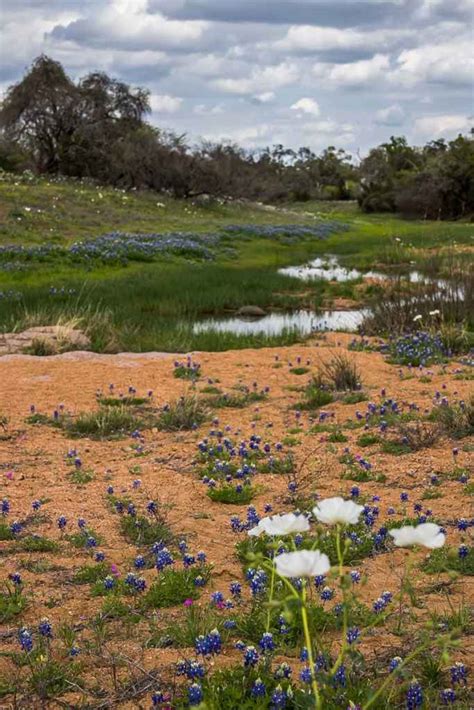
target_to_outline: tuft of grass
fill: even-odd
[[[256,489],[249,485],[244,485],[238,488],[229,484],[224,484],[215,488],[208,488],[207,495],[212,501],[227,504],[243,505],[251,502],[257,493]]]
[[[354,361],[344,354],[336,354],[331,360],[324,363],[320,367],[320,373],[323,378],[327,380],[336,391],[356,391],[361,389],[361,378],[357,367]]]
[[[65,418],[62,424],[65,430],[69,436],[81,438],[84,437],[101,439],[106,438],[117,438],[124,437],[140,427],[142,422],[124,406],[120,407],[101,407],[97,412],[85,412],[78,414],[75,418],[69,417]]]
[[[319,378],[313,378],[307,386],[304,393],[305,397],[302,401],[296,404],[294,408],[299,410],[310,411],[316,410],[332,402],[334,398],[332,392],[326,388]]]
[[[348,441],[348,437],[341,431],[339,430],[335,430],[327,437],[327,441],[331,443],[343,443]]]
[[[72,583],[79,585],[88,584],[92,584],[106,577],[109,572],[109,565],[105,562],[101,562],[94,565],[85,565],[76,570],[72,579]]]
[[[150,401],[148,397],[141,397],[126,396],[122,397],[99,397],[98,402],[101,406],[114,407],[137,407],[145,405]]]
[[[158,418],[157,425],[161,431],[171,431],[191,430],[203,423],[208,417],[208,411],[204,404],[195,396],[182,396],[182,397],[163,408]]]
[[[158,578],[154,581],[142,599],[142,604],[145,609],[163,608],[175,606],[182,604],[187,599],[197,599],[199,596],[199,591],[200,587],[195,583],[198,577],[202,578],[204,583],[208,581],[210,574],[210,567],[206,566],[201,566],[178,570],[167,568],[158,574]]]
[[[93,471],[87,470],[81,468],[75,470],[68,475],[68,480],[73,483],[79,485],[84,485],[90,482],[94,479],[94,475]]]
[[[244,392],[241,394],[221,393],[219,396],[209,399],[210,405],[215,408],[243,408],[257,402],[264,401],[268,396],[263,392]]]
[[[379,436],[373,434],[367,433],[361,435],[357,440],[357,445],[361,447],[368,447],[380,443],[381,440]]]
[[[442,431],[448,436],[455,439],[460,439],[474,434],[474,395],[469,400],[463,404],[460,403],[451,405],[445,404],[439,405],[433,409],[430,415],[430,419],[438,423]]]
[[[431,574],[446,572],[457,572],[463,575],[474,576],[474,548],[470,546],[466,557],[460,558],[458,549],[443,547],[432,552],[424,564],[422,568],[426,573]]]
[[[3,590],[0,590],[0,623],[4,623],[10,621],[15,617],[21,614],[25,608],[27,603],[21,586],[5,583],[3,586]]]
[[[128,541],[138,546],[149,546],[156,542],[162,541],[166,543],[170,542],[172,538],[172,534],[165,521],[157,519],[151,519],[138,515],[135,516],[125,515],[120,518],[120,528],[121,532]]]
[[[295,367],[290,369],[290,373],[296,375],[302,375],[306,374],[310,371],[309,368],[305,367]]]
[[[344,396],[342,400],[341,400],[343,404],[347,404],[347,405],[359,403],[365,401],[369,398],[365,392],[359,391],[361,392],[353,392],[348,394]]]
[[[16,542],[14,547],[16,551],[27,552],[32,552],[36,553],[41,552],[47,552],[51,553],[59,551],[60,547],[59,543],[42,536],[32,534],[19,538]]]

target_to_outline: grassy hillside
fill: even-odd
[[[199,317],[229,313],[248,303],[271,309],[314,308],[340,297],[362,299],[375,287],[361,287],[361,280],[337,284],[320,281],[305,283],[276,273],[279,266],[299,264],[321,254],[340,254],[342,262],[363,268],[409,268],[414,263],[442,272],[445,260],[439,256],[452,251],[454,242],[465,250],[472,241],[472,225],[459,223],[404,222],[390,215],[362,216],[354,204],[307,203],[276,209],[242,203],[194,203],[179,201],[148,192],[126,192],[64,180],[59,181],[4,175],[0,181],[0,298],[0,329],[19,329],[32,324],[46,324],[68,320],[81,321],[92,336],[95,349],[167,350],[214,349],[294,342],[296,335],[289,332],[275,338],[192,333],[192,322]],[[179,247],[151,253],[146,250],[111,257],[109,251],[94,251],[97,237],[112,232],[175,234]],[[78,254],[71,247],[77,241],[89,244],[84,253]],[[286,225],[284,229],[272,230],[275,225]],[[311,227],[311,232],[301,232],[301,227]]]

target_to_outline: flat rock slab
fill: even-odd
[[[23,353],[32,347],[35,341],[42,341],[51,347],[52,351],[57,353],[66,350],[88,349],[91,345],[91,341],[81,330],[57,325],[55,326],[41,326],[33,327],[19,333],[10,333],[0,334],[0,355],[4,355],[18,353]]]

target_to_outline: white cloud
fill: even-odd
[[[414,123],[414,133],[418,136],[426,139],[444,137],[452,137],[469,130],[473,123],[472,118],[458,114],[444,114],[446,115],[427,116],[416,119]]]
[[[335,88],[340,87],[361,87],[382,78],[388,73],[390,65],[389,56],[382,54],[376,54],[371,59],[341,64],[317,63],[313,66],[313,74],[317,77],[323,79],[327,82],[327,86]]]
[[[281,87],[292,83],[298,79],[299,75],[299,71],[296,65],[291,63],[283,62],[280,64],[261,68],[259,67],[252,69],[248,77],[238,78],[222,78],[218,79],[214,82],[216,87],[227,93],[230,93],[243,95],[271,91],[275,88]]]
[[[315,116],[320,116],[320,109],[318,103],[313,98],[304,97],[299,100],[291,106],[291,109],[299,112],[305,114],[309,114]]]
[[[174,113],[180,109],[183,99],[179,97],[168,95],[160,95],[152,94],[150,98],[150,102],[151,106],[153,112],[158,113]]]
[[[376,112],[375,117],[375,123],[379,125],[390,126],[399,126],[403,124],[405,117],[405,112],[399,104],[394,104],[387,107]]]
[[[349,28],[345,29],[307,25],[291,26],[283,39],[273,43],[273,48],[288,51],[300,51],[312,53],[335,50],[347,50],[362,49],[368,51],[380,49],[384,49],[413,35],[414,30],[384,30],[379,28],[370,32],[363,32]]]
[[[272,91],[268,91],[263,93],[254,95],[253,98],[256,101],[263,104],[272,102],[275,98],[275,93]]]
[[[181,21],[171,20],[159,13],[151,14],[147,12],[148,0],[111,0],[113,1],[93,14],[65,24],[57,24],[51,33],[51,37],[75,42],[80,45],[105,46],[109,48],[125,48],[138,51],[147,49],[158,50],[165,48],[184,49],[194,45],[201,39],[209,24],[203,21]]]
[[[197,115],[205,116],[222,114],[224,111],[224,107],[220,104],[212,106],[208,106],[204,104],[200,104],[195,106],[193,112]]]
[[[424,45],[413,49],[401,51],[396,61],[396,67],[391,76],[391,80],[405,85],[412,86],[424,81],[438,83],[466,84],[471,85],[474,74],[474,59],[471,42],[462,38],[457,38],[452,41],[439,44]]]

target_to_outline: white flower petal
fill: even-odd
[[[335,497],[323,500],[318,503],[313,510],[314,515],[320,522],[331,525],[338,523],[351,524],[356,524],[363,510],[363,506],[357,504],[350,500],[345,501],[342,497]]]
[[[326,574],[330,569],[330,564],[328,556],[318,550],[302,550],[300,551],[291,552],[278,555],[275,559],[275,563],[277,572],[280,576],[292,578],[305,577],[311,577]]]

